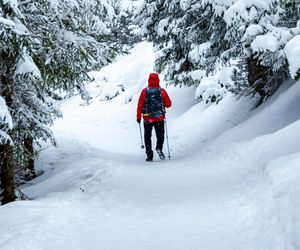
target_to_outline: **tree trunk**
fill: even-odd
[[[27,173],[25,177],[28,180],[30,180],[36,177],[35,171],[34,168],[34,154],[33,139],[30,137],[26,137],[24,141],[25,154],[26,162],[26,173]]]
[[[6,142],[8,143],[4,145],[0,145],[0,156],[1,162],[0,160],[1,174],[1,187],[2,193],[1,195],[2,199],[1,201],[2,205],[11,202],[15,200],[15,190],[14,177],[13,156],[13,146],[9,143],[11,142]]]
[[[252,87],[255,91],[255,92],[260,94],[262,100],[266,96],[265,87],[266,82],[264,80],[265,77],[267,72],[268,72],[268,68],[264,66],[260,65],[259,61],[255,58],[252,56],[247,59],[248,71],[248,82]]]

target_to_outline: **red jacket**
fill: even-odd
[[[137,112],[137,120],[141,120],[142,112],[145,104],[146,94],[146,89],[148,88],[144,88],[141,93],[138,101]],[[151,73],[148,80],[148,87],[151,88],[159,88],[159,79],[157,74],[155,73]],[[172,104],[170,99],[165,89],[161,88],[162,98],[164,105],[167,108],[171,107]],[[163,121],[165,118],[165,116],[164,115],[160,115],[162,116],[156,118],[145,116],[143,116],[144,121],[151,122]]]

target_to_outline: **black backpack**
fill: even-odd
[[[150,117],[157,118],[165,114],[165,108],[163,102],[161,90],[161,88],[151,88],[147,87],[146,90],[146,98],[144,107],[143,112],[144,116],[148,116]]]

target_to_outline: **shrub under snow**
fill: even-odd
[[[227,67],[223,68],[219,71],[215,75],[202,78],[200,83],[196,90],[195,97],[197,99],[201,101],[204,101],[206,104],[211,103],[217,103],[223,98],[225,93],[226,93],[228,88],[232,83],[231,77],[232,73],[232,69]]]

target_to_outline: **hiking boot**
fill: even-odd
[[[157,154],[158,154],[160,159],[163,160],[165,160],[165,156],[163,152],[161,151],[163,150],[157,149],[156,150]]]
[[[146,151],[146,155],[147,155],[146,161],[151,162],[153,161],[153,151],[152,150],[150,151]]]
[[[153,158],[147,157],[146,160],[148,162],[152,162],[153,160]]]

